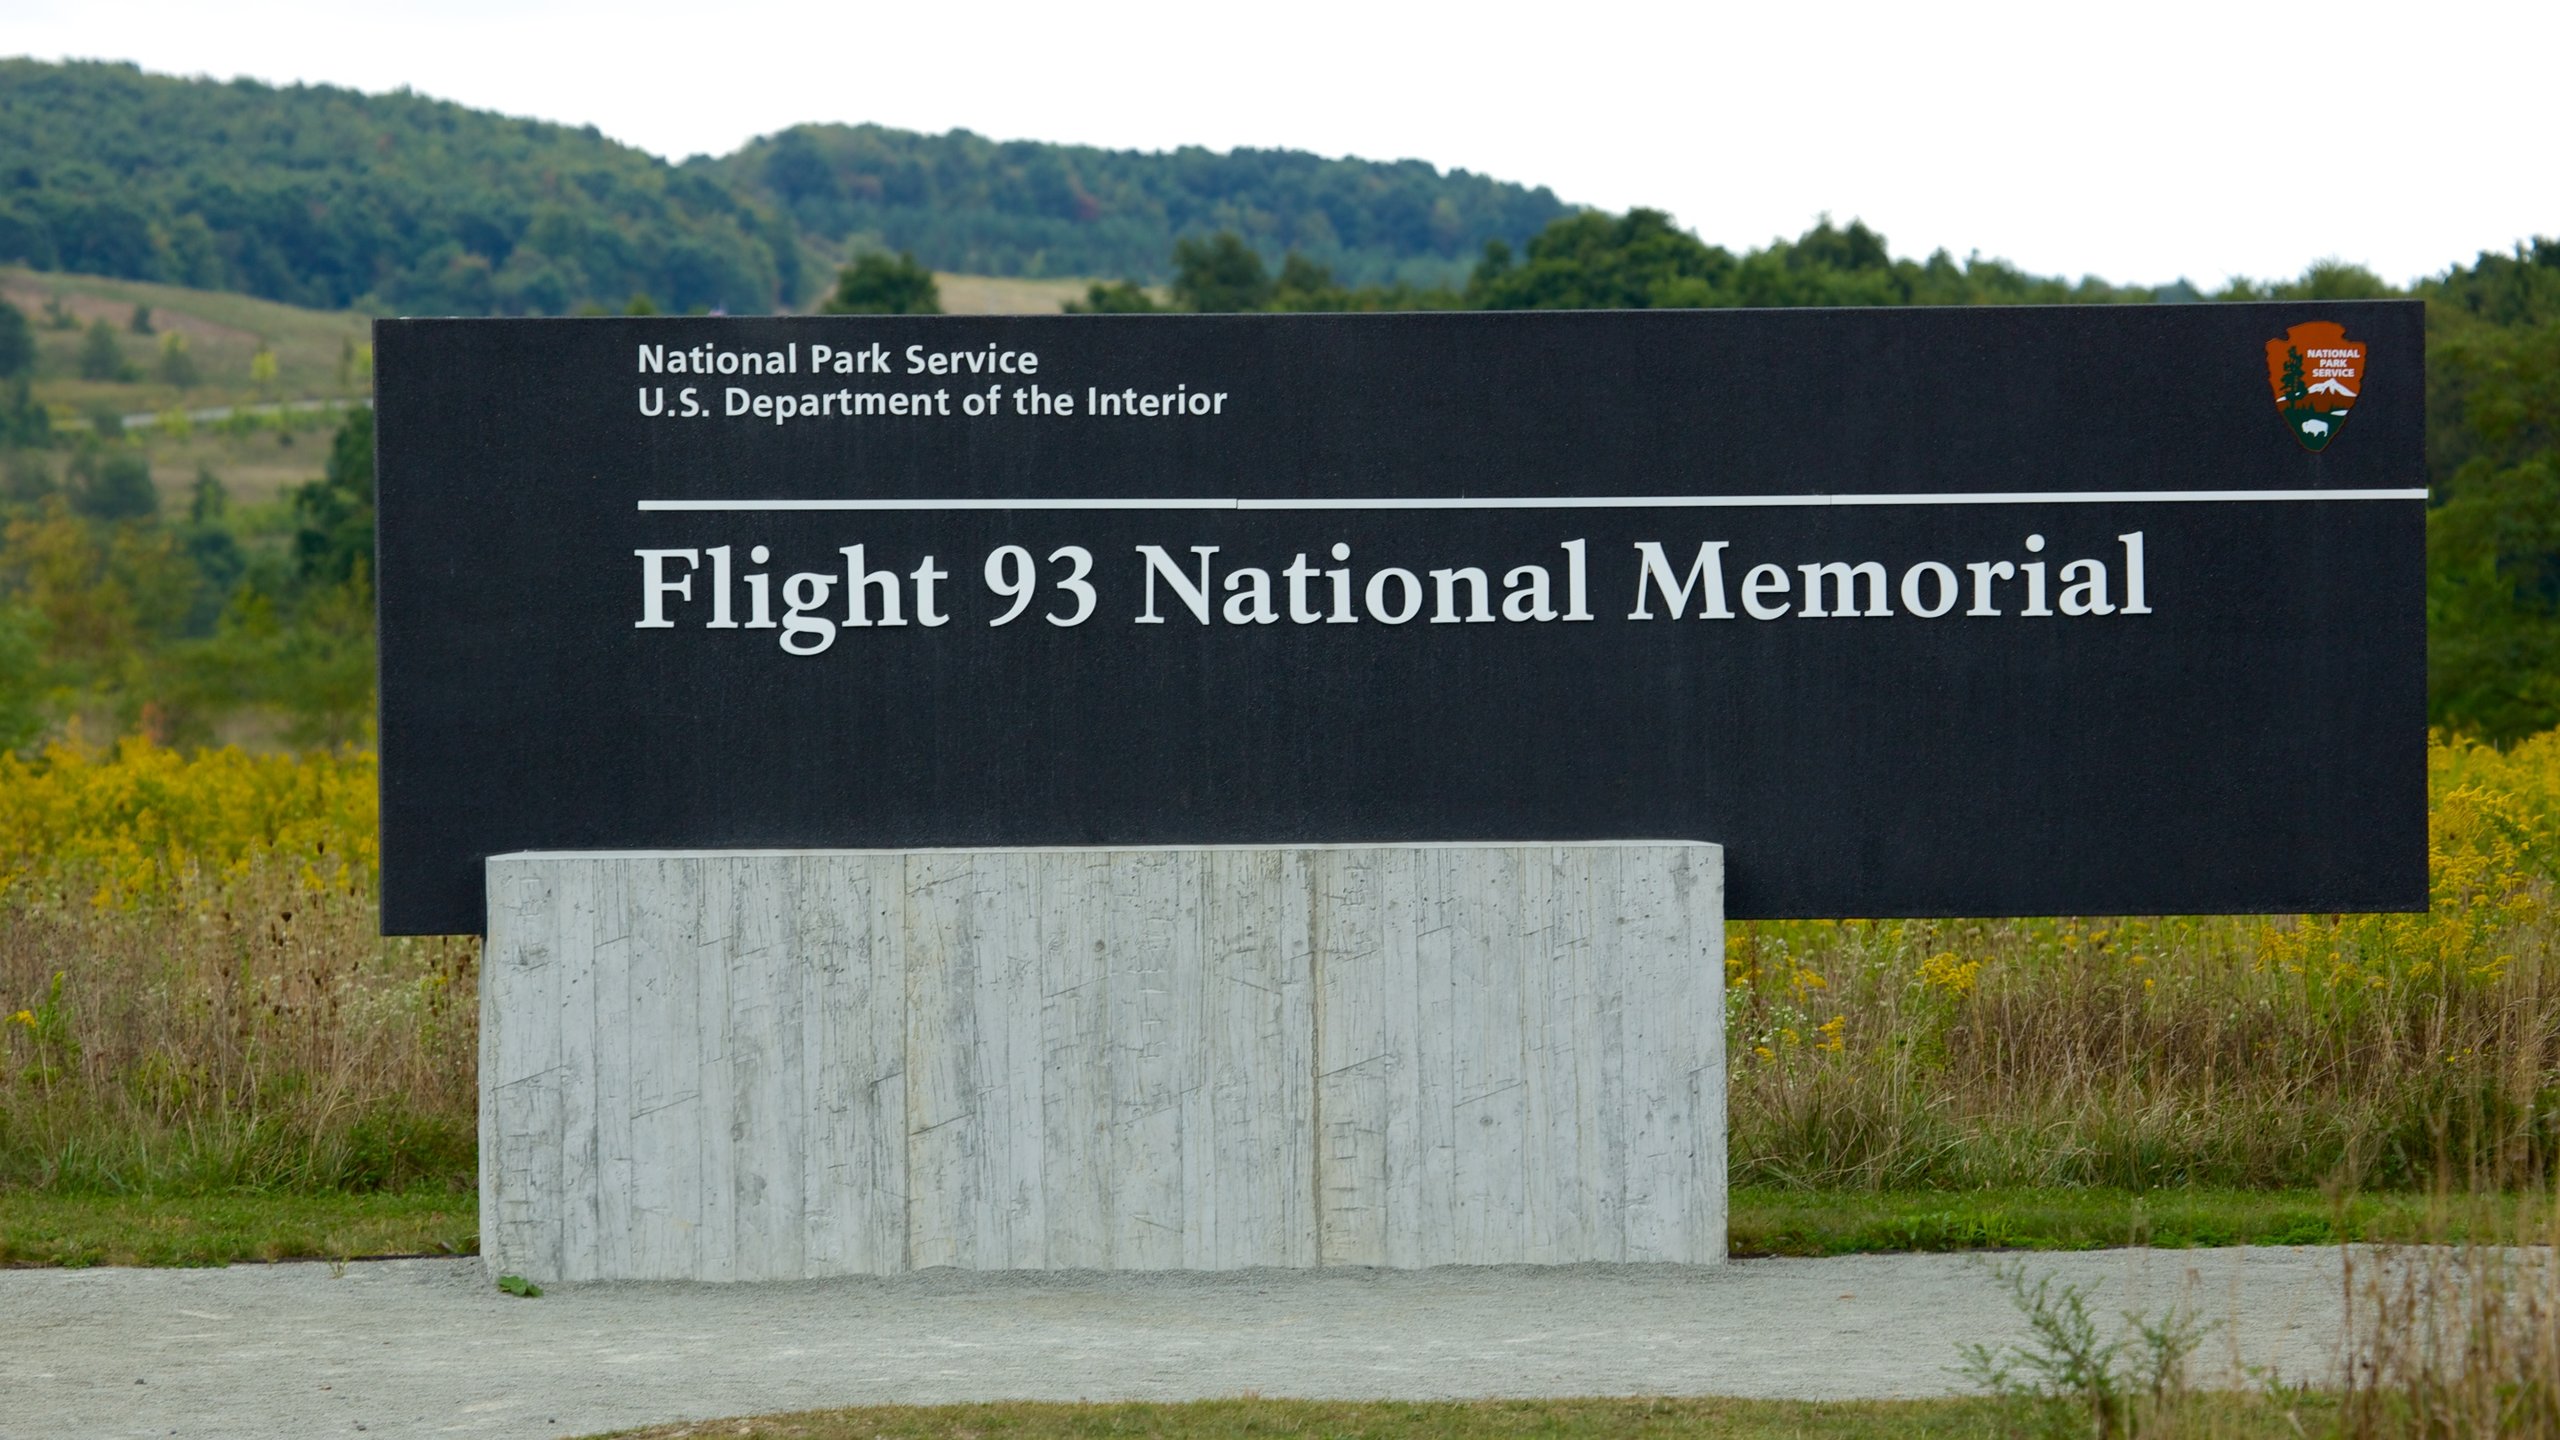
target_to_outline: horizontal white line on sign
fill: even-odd
[[[1128,499],[959,499],[790,499],[756,500],[642,500],[636,503],[640,511],[987,511],[1010,510],[1080,511],[1109,510],[1236,510],[1244,506],[1233,498]]]
[[[1080,499],[1012,498],[902,499],[640,500],[636,508],[645,512],[932,511],[1252,510],[1257,511],[1668,508],[1771,508],[1857,506],[2259,502],[2425,500],[2425,487],[2408,488],[1897,493],[1701,496],[1398,497],[1295,499],[1208,498]]]

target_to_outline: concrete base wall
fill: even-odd
[[[549,1279],[766,1280],[952,1267],[1002,1269],[1721,1261],[1725,1244],[1722,865],[1711,844],[1583,844],[1001,851],[523,854],[492,858],[482,999],[481,1238],[489,1270]]]

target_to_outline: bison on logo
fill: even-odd
[[[2345,339],[2342,325],[2329,322],[2311,322],[2290,327],[2285,337],[2265,342],[2268,375],[2275,402],[2288,429],[2308,451],[2321,451],[2335,438],[2362,390],[2368,348],[2364,342]]]

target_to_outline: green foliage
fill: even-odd
[[[156,373],[158,380],[182,390],[191,388],[200,382],[201,376],[184,332],[170,331],[161,337]]]
[[[861,240],[948,269],[998,275],[1128,274],[1158,281],[1174,237],[1228,230],[1269,255],[1293,248],[1363,283],[1451,284],[1487,239],[1521,240],[1567,210],[1551,193],[1412,161],[1377,163],[1274,150],[1131,152],[858,127],[802,126],[751,143],[731,156],[670,165],[594,131],[504,117],[406,93],[370,96],[335,88],[171,79],[123,65],[0,60],[0,154],[18,158],[20,181],[0,194],[0,262],[222,289],[314,306],[395,309],[410,313],[573,313],[644,292],[670,311],[762,312],[801,302],[814,278],[803,256]]]
[[[2088,1308],[2089,1285],[2057,1283],[2049,1273],[2030,1284],[2023,1263],[2001,1265],[1997,1275],[2028,1324],[2031,1344],[1997,1348],[1969,1342],[1960,1348],[1966,1374],[1988,1394],[2008,1402],[2036,1422],[2033,1433],[2060,1436],[2130,1437],[2187,1433],[2179,1422],[2187,1395],[2186,1364],[2210,1331],[2184,1296],[2157,1319],[2127,1311],[2121,1332],[2105,1340]]]
[[[1162,309],[1141,285],[1130,279],[1107,284],[1097,283],[1090,286],[1083,301],[1068,300],[1062,307],[1063,314],[1132,314],[1155,313]]]
[[[799,241],[772,214],[696,169],[680,169],[586,129],[513,119],[403,92],[371,96],[329,87],[184,80],[145,74],[130,65],[0,60],[0,148],[19,178],[0,197],[0,258],[46,268],[230,290],[324,308],[376,306],[414,313],[569,313],[582,302],[646,291],[684,309],[769,310],[798,296],[802,282]]]
[[[2332,259],[2314,262],[2297,281],[2260,282],[2236,276],[2214,298],[2225,301],[2264,300],[2362,300],[2396,298],[2403,293],[2365,268]]]
[[[2560,723],[2560,243],[2539,241],[2511,259],[2484,255],[2476,267],[2457,269],[2430,287],[2430,475],[2438,502],[2429,522],[2430,702],[2434,721],[2505,741]]]
[[[41,455],[32,450],[17,450],[0,457],[6,464],[0,464],[0,503],[11,509],[30,508],[56,492],[56,485],[49,465]]]
[[[2085,1250],[2125,1246],[2171,1248],[2359,1243],[2456,1239],[2486,1243],[2535,1235],[2532,1209],[2495,1194],[2451,1196],[2418,1192],[2346,1194],[2307,1188],[2220,1189],[2183,1186],[2137,1192],[2103,1186],[2057,1185],[2013,1189],[1949,1188],[1882,1191],[1737,1185],[1731,1195],[1730,1253],[1738,1257],[2003,1250]]]
[[[351,410],[334,438],[322,479],[297,488],[291,500],[297,525],[294,542],[296,563],[302,580],[332,586],[363,580],[373,572],[374,540],[374,491],[373,414],[367,407]]]
[[[1496,309],[1648,308],[1673,301],[1673,286],[1689,284],[1682,294],[1701,294],[1734,267],[1732,255],[1674,227],[1667,214],[1638,208],[1618,217],[1590,211],[1555,222],[1528,242],[1525,259],[1515,262],[1508,246],[1489,245],[1468,284],[1468,298],[1473,308]]]
[[[1335,283],[1331,270],[1293,251],[1286,255],[1267,304],[1275,311],[1304,313],[1341,311],[1358,308],[1354,293]]]
[[[71,462],[67,492],[71,509],[86,518],[104,522],[144,519],[158,514],[159,499],[151,480],[148,461],[140,452],[125,447],[84,447]]]
[[[0,599],[0,751],[16,750],[36,740],[44,729],[45,717],[41,703],[45,679],[38,633],[40,618],[30,608],[12,600]]]
[[[132,370],[124,358],[122,348],[113,330],[104,319],[98,319],[88,328],[78,355],[77,366],[80,377],[85,380],[114,382],[132,379]]]
[[[1679,229],[1661,212],[1639,209],[1618,217],[1589,211],[1558,221],[1530,241],[1525,256],[1515,257],[1508,246],[1489,246],[1467,285],[1467,304],[1486,309],[1666,308],[2015,303],[2110,303],[2152,300],[2152,291],[2028,275],[2002,262],[1972,257],[1960,263],[1941,250],[1924,261],[1893,258],[1883,237],[1857,220],[1842,228],[1825,218],[1800,237],[1737,256]]]
[[[4,299],[0,299],[0,379],[13,379],[27,374],[33,367],[37,353],[32,328],[23,311]]]
[[[540,1285],[516,1274],[505,1274],[498,1277],[495,1282],[496,1288],[503,1293],[519,1298],[533,1299],[542,1297],[543,1291]]]
[[[140,726],[171,742],[201,743],[224,717],[245,708],[267,713],[291,742],[333,744],[367,737],[374,689],[371,411],[350,410],[329,447],[323,476],[262,505],[238,505],[210,466],[200,465],[183,505],[164,515],[142,446],[83,437],[57,483],[43,455],[22,450],[0,454],[0,630],[0,746],[19,745],[31,709],[40,731],[57,734],[76,719],[92,734],[122,733]]]
[[[132,334],[148,336],[156,333],[150,306],[137,303],[133,308],[128,327]]]
[[[1295,249],[1363,283],[1453,284],[1486,239],[1521,240],[1568,210],[1552,193],[1413,161],[1329,160],[1299,151],[1241,149],[1221,155],[1192,146],[1164,154],[992,140],[962,130],[935,137],[872,126],[803,125],[750,143],[731,156],[686,166],[777,208],[830,247],[859,236],[926,257],[940,269],[996,275],[1061,276],[1116,274],[1163,281],[1167,254],[1177,237],[1232,231],[1266,256]]]
[[[1223,231],[1208,237],[1185,237],[1174,245],[1172,295],[1181,308],[1203,313],[1261,311],[1272,298],[1276,288],[1261,258],[1237,234]]]
[[[0,1266],[207,1265],[300,1259],[336,1260],[391,1254],[462,1254],[476,1251],[476,1196],[438,1187],[383,1193],[260,1191],[183,1195],[14,1189],[0,1208]]]
[[[931,271],[918,264],[910,254],[891,255],[866,253],[841,272],[835,289],[820,308],[824,314],[942,314],[938,288]]]
[[[249,557],[232,526],[232,509],[228,491],[209,465],[200,464],[190,491],[187,517],[179,533],[180,547],[200,578],[196,600],[189,610],[184,632],[192,638],[211,635],[226,601],[249,571]]]
[[[35,400],[28,377],[23,374],[0,382],[0,448],[15,446],[39,448],[51,443],[50,414]]]

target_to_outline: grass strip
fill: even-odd
[[[252,1193],[164,1197],[0,1189],[0,1266],[206,1266],[248,1261],[357,1258],[386,1255],[474,1253],[477,1245],[476,1195],[442,1190],[398,1193]]]
[[[1350,1440],[1576,1440],[1580,1437],[1714,1436],[1722,1440],[1882,1440],[1886,1437],[1987,1437],[2015,1434],[2023,1413],[2015,1403],[1979,1398],[1868,1402],[1817,1402],[1692,1398],[1653,1398],[1446,1402],[1336,1402],[1242,1398],[1173,1404],[1005,1403],[920,1407],[878,1406],[690,1423],[614,1433],[626,1440],[707,1440],[711,1437],[753,1437],[757,1440],[1098,1440],[1102,1437],[1164,1437],[1168,1440]],[[2184,1418],[2218,1436],[2299,1436],[2335,1412],[2325,1396],[2284,1404],[2254,1395],[2197,1396]]]
[[[2541,1237],[2549,1212],[2531,1196],[2358,1196],[2336,1201],[2317,1192],[2041,1190],[1899,1193],[1739,1189],[1731,1195],[1729,1251],[1739,1257],[2001,1250],[2067,1250],[2142,1245],[2170,1248],[2387,1241],[2453,1242]],[[191,1265],[396,1254],[476,1254],[478,1197],[465,1189],[360,1194],[277,1192],[155,1197],[0,1188],[0,1266]]]
[[[2548,1206],[2537,1196],[2517,1194],[2458,1195],[2390,1194],[2332,1198],[2315,1191],[2039,1189],[1968,1192],[1841,1192],[1745,1188],[1731,1192],[1728,1250],[1737,1257],[1999,1250],[2067,1250],[2130,1246],[2180,1248],[2240,1245],[2317,1245],[2358,1242],[2501,1240],[2538,1234],[2547,1226]]]

